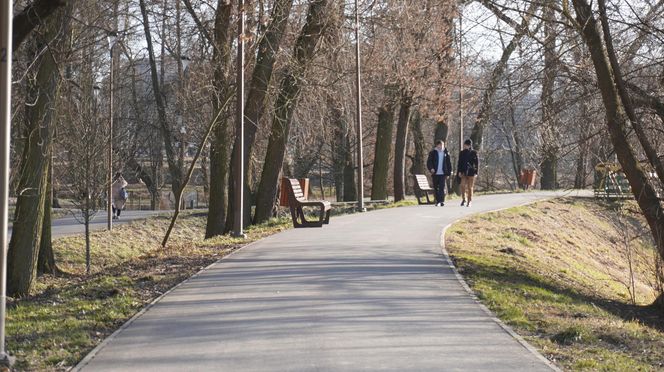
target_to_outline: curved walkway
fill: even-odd
[[[552,371],[544,358],[531,351],[504,329],[466,292],[441,252],[440,237],[444,227],[469,214],[510,207],[557,195],[553,193],[529,193],[478,197],[472,209],[459,207],[457,203],[444,207],[422,206],[390,209],[333,218],[330,225],[320,229],[300,229],[285,231],[244,248],[208,268],[175,289],[130,322],[91,353],[76,369],[91,371],[347,371],[366,370],[403,371]]]

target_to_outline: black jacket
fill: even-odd
[[[438,170],[438,152],[435,148],[428,154],[427,164],[427,168],[430,172],[431,169]],[[448,149],[444,149],[444,153],[443,174],[446,176],[450,176],[452,172],[451,162],[449,154],[447,150]]]
[[[478,174],[479,168],[479,163],[478,156],[476,151],[471,149],[465,149],[460,152],[459,159],[457,167],[457,171],[463,175],[470,176],[474,176]]]

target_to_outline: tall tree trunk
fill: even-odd
[[[409,172],[413,175],[418,174],[427,174],[426,163],[426,145],[424,135],[422,128],[422,117],[420,112],[418,109],[413,115],[411,122],[412,122],[412,128],[414,149],[414,153],[412,161],[412,166]]]
[[[179,165],[178,156],[173,145],[175,138],[170,126],[167,121],[166,110],[160,85],[153,45],[152,40],[150,22],[145,0],[139,0],[139,4],[141,12],[148,54],[153,94],[157,108],[159,127],[161,131],[169,170],[171,177],[172,189],[175,195],[181,186],[184,171]]]
[[[348,125],[342,110],[338,108],[334,102],[330,98],[329,102],[331,114],[331,119],[334,124],[334,130],[332,146],[332,168],[335,186],[336,201],[340,202],[344,200],[344,191],[345,187],[344,176],[344,168],[346,157],[345,155],[348,150],[346,147],[346,139],[348,135]]]
[[[656,149],[651,140],[651,136],[646,131],[643,125],[636,114],[632,100],[627,89],[614,47],[607,14],[605,0],[598,0],[601,24],[608,57],[614,76],[614,82],[620,98],[626,113],[648,160],[655,170],[660,180],[664,180],[664,162],[662,162]]]
[[[557,188],[557,177],[558,155],[559,150],[557,134],[558,130],[557,114],[554,102],[554,92],[555,80],[557,73],[557,58],[555,52],[556,43],[555,16],[555,9],[550,6],[545,6],[543,14],[545,39],[544,42],[544,63],[541,98],[542,104],[542,142],[541,153],[543,158],[541,164],[542,175],[541,180],[541,188],[544,190],[552,190]]]
[[[436,124],[434,134],[434,143],[438,140],[443,140],[447,145],[447,140],[449,133],[449,124],[444,120],[439,120]]]
[[[581,33],[584,40],[589,49],[597,77],[597,81],[606,111],[607,125],[614,148],[637,201],[649,225],[660,256],[664,258],[664,209],[659,199],[655,188],[649,179],[644,169],[640,166],[637,153],[628,139],[630,121],[620,96],[615,79],[615,75],[604,44],[602,40],[598,23],[587,0],[573,0],[577,21],[581,28]]]
[[[371,200],[387,200],[388,196],[388,181],[392,142],[394,123],[394,107],[392,103],[388,102],[379,109],[374,158],[372,179]]]
[[[7,260],[8,267],[7,276],[7,291],[10,296],[23,296],[28,294],[36,276],[38,259],[44,219],[44,210],[48,188],[48,154],[50,154],[51,138],[54,115],[54,104],[60,81],[55,57],[65,37],[69,18],[63,9],[59,9],[56,15],[50,17],[44,27],[43,35],[37,38],[35,50],[36,64],[39,68],[34,82],[30,81],[28,105],[26,105],[25,143],[20,167],[16,205],[12,236],[9,245]],[[45,47],[51,50],[44,51]]]
[[[245,105],[245,134],[244,149],[245,153],[244,166],[245,171],[244,178],[245,189],[244,194],[244,209],[243,214],[245,227],[251,224],[252,190],[252,178],[249,171],[249,160],[252,156],[257,131],[263,118],[265,110],[267,93],[272,78],[274,66],[292,7],[293,0],[276,0],[272,10],[271,19],[258,46],[256,62],[248,88],[248,93]],[[239,137],[236,136],[231,155],[231,166],[228,187],[229,195],[233,195],[235,186],[234,181],[235,176],[238,172],[237,168],[237,154],[239,145]],[[228,216],[233,216],[235,212],[234,198],[230,197],[228,201]],[[233,230],[233,218],[227,220],[225,232]]]
[[[350,135],[347,134],[344,138],[344,154],[343,177],[344,188],[343,189],[343,201],[349,202],[352,201],[356,201],[358,197],[357,183],[355,181],[356,172],[355,171],[353,154],[351,150],[352,149]]]
[[[397,125],[397,130],[395,142],[394,169],[393,175],[394,187],[394,200],[397,202],[405,199],[405,166],[408,131],[411,113],[412,99],[411,95],[408,93],[404,93],[401,98],[399,117]]]
[[[210,151],[210,184],[209,207],[205,237],[209,238],[223,234],[226,222],[227,197],[226,188],[227,176],[229,168],[228,149],[230,141],[227,125],[227,115],[222,115],[221,122],[216,124],[213,134]],[[218,0],[215,20],[214,41],[215,48],[213,57],[215,69],[213,85],[217,96],[213,101],[213,106],[215,113],[224,104],[225,98],[230,92],[230,86],[231,44],[230,29],[232,2],[222,0]]]
[[[254,223],[266,222],[271,216],[276,196],[279,176],[279,172],[283,164],[293,114],[297,104],[303,81],[310,63],[326,28],[331,8],[330,3],[334,0],[312,0],[309,6],[306,22],[297,39],[293,55],[293,61],[281,82],[275,106],[275,111],[260,183],[258,188]]]
[[[455,11],[450,11],[444,16],[443,21],[446,30],[445,37],[441,38],[440,51],[437,55],[438,61],[438,68],[440,83],[437,88],[437,93],[439,109],[436,119],[436,124],[434,132],[432,144],[438,140],[442,140],[447,143],[447,139],[449,130],[449,107],[451,99],[450,97],[452,90],[447,88],[447,83],[450,79],[455,66],[455,35],[457,30],[455,30],[455,18],[457,15]],[[457,7],[461,5],[454,4]]]
[[[523,162],[522,145],[521,137],[516,118],[515,99],[513,94],[511,78],[507,77],[507,85],[509,104],[509,111],[511,128],[510,128],[509,133],[506,133],[507,141],[510,148],[510,153],[516,184],[519,185],[521,172],[524,166]]]
[[[40,241],[39,255],[38,257],[37,270],[38,274],[55,274],[57,270],[52,244],[51,225],[53,197],[52,178],[53,173],[52,154],[52,145],[49,153],[47,163],[48,174],[47,179],[46,195],[44,203],[44,216],[42,224],[42,235]]]
[[[586,187],[588,159],[590,152],[589,140],[590,130],[590,126],[586,125],[582,125],[579,132],[579,151],[576,163],[576,171],[574,185],[574,189],[583,189]],[[588,103],[585,100],[580,103],[581,107],[581,123],[590,123],[591,117],[590,119]]]
[[[515,27],[516,32],[510,42],[503,51],[501,58],[495,66],[489,79],[489,81],[483,95],[477,118],[471,132],[470,138],[473,142],[474,147],[481,149],[485,129],[491,119],[491,115],[494,98],[499,83],[507,67],[508,62],[512,54],[518,46],[522,38],[528,33],[530,20],[534,17],[536,9],[539,7],[539,2],[533,1],[524,15],[521,24],[516,25],[514,21],[508,22]],[[485,0],[481,2],[495,13],[501,20],[507,17],[494,7],[487,6],[488,2]]]

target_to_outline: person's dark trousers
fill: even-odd
[[[444,203],[445,201],[446,176],[444,175],[432,175],[436,199],[436,203]]]

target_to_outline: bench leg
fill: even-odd
[[[300,226],[305,226],[308,222],[305,217],[304,212],[302,207],[298,207],[298,213],[300,221]]]
[[[319,222],[321,225],[324,224],[325,216],[325,212],[324,207],[321,207],[320,210],[318,223]]]
[[[299,223],[298,219],[298,212],[295,208],[291,206],[290,209],[292,219],[293,223],[294,228],[301,227],[300,221]]]
[[[294,227],[298,228],[301,227],[322,227],[323,223],[323,210],[321,210],[321,216],[319,217],[319,221],[308,221],[305,217],[302,207],[298,207],[297,210],[297,217],[294,217]],[[299,219],[299,221],[295,220]]]
[[[331,209],[330,209],[326,211],[324,207],[320,207],[319,223],[321,227],[324,224],[329,224],[329,220],[330,214]]]
[[[293,219],[293,227],[302,227],[302,223],[299,221],[298,220],[298,215],[300,215],[300,212],[301,208],[295,208],[291,207],[291,216]]]

